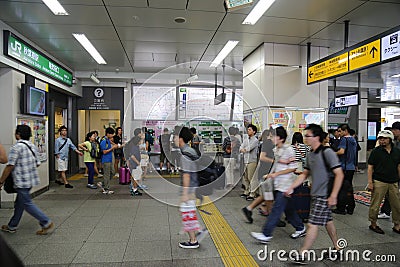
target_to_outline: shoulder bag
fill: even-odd
[[[11,171],[9,175],[6,179],[4,183],[4,189],[7,193],[11,194],[13,193],[17,193],[16,189],[14,187],[14,181],[13,176]],[[35,158],[36,158],[35,154],[28,144],[27,144],[24,142],[19,142],[22,143],[28,147],[34,157]]]

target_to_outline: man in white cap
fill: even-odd
[[[399,173],[400,157],[400,150],[393,145],[394,136],[392,132],[388,130],[383,130],[378,133],[379,146],[373,149],[368,160],[368,190],[372,192],[371,203],[369,209],[369,220],[371,223],[369,229],[379,234],[384,234],[384,232],[377,224],[378,215],[380,204],[385,196],[385,194],[388,194],[390,204],[392,208],[392,220],[394,224],[392,230],[396,233],[400,234],[400,196],[398,184],[400,175]]]

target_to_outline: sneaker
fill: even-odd
[[[74,187],[70,184],[65,184],[65,188],[72,188]]]
[[[246,196],[246,201],[254,201],[254,197],[250,196],[248,196],[247,198]]]
[[[108,190],[107,194],[114,194],[114,191],[110,190]]]
[[[272,238],[272,236],[266,236],[262,233],[255,232],[251,232],[251,236],[259,241],[264,244],[268,243]]]
[[[35,233],[38,235],[47,235],[49,233],[53,232],[54,228],[54,224],[55,223],[51,222],[48,227],[44,227],[40,230]]]
[[[103,177],[103,174],[100,174],[100,173],[96,176],[99,178]]]
[[[84,174],[84,177],[88,177],[88,174]]]
[[[306,227],[303,228],[303,229],[299,231],[295,231],[295,233],[291,234],[291,236],[290,237],[294,239],[296,239],[302,237],[306,235]]]
[[[201,230],[196,233],[196,238],[198,243],[200,243],[209,233],[207,229],[205,228]]]
[[[11,233],[15,233],[16,231],[16,229],[11,229],[7,226],[9,225],[2,225],[1,228],[2,231]]]
[[[199,248],[199,243],[197,241],[194,243],[192,243],[189,241],[185,242],[181,242],[179,243],[179,247],[184,248],[190,249],[194,249]]]
[[[104,194],[108,194],[109,191],[107,190],[103,190],[102,194],[103,193]]]
[[[269,212],[265,211],[260,207],[258,209],[258,214],[264,216],[269,216]]]
[[[143,194],[138,190],[135,191],[134,190],[132,195],[139,196],[141,196]]]
[[[243,194],[240,195],[241,198],[247,198],[249,196],[247,195],[243,193]]]
[[[119,173],[116,173],[115,176],[117,178],[119,178]]]
[[[253,223],[252,215],[252,211],[248,210],[247,207],[243,207],[245,208],[242,208],[242,211],[246,218],[248,222],[249,223]]]
[[[59,185],[64,185],[64,183],[58,180],[55,180],[55,183]]]
[[[380,213],[379,215],[378,213],[378,219],[390,219],[391,217],[391,216],[384,213]]]
[[[91,189],[97,189],[97,186],[93,184],[88,184],[87,187]]]

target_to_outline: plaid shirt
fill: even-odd
[[[30,188],[39,184],[40,181],[37,168],[40,164],[40,161],[38,157],[34,157],[32,153],[27,146],[20,143],[23,142],[31,147],[36,156],[38,154],[38,153],[34,145],[30,141],[24,140],[18,140],[16,144],[15,144],[10,148],[10,152],[8,157],[8,161],[7,165],[11,165],[14,166],[13,172],[14,182],[16,188]]]

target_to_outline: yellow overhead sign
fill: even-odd
[[[349,69],[350,71],[365,67],[376,63],[380,62],[380,39],[375,40],[369,43],[358,47],[354,49],[349,51]]]
[[[311,83],[329,78],[334,76],[339,75],[348,71],[348,52],[339,55],[331,58],[315,65],[309,67],[307,76],[308,80],[308,83]]]

